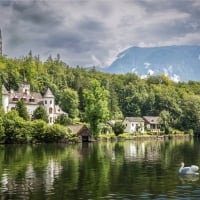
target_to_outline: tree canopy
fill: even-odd
[[[99,124],[109,119],[108,100],[108,91],[103,88],[97,80],[93,80],[90,82],[90,86],[89,89],[85,89],[84,91],[85,105],[85,112],[86,120],[89,122],[90,126],[91,129],[94,136],[97,136],[99,132]]]
[[[144,116],[148,115],[155,116],[162,116],[163,124],[167,129],[167,126],[185,131],[192,129],[195,134],[200,134],[200,108],[199,104],[200,92],[200,83],[195,81],[183,82],[178,83],[174,82],[164,75],[160,75],[150,76],[144,79],[140,78],[137,74],[132,73],[124,74],[111,74],[100,72],[94,69],[85,69],[81,67],[71,67],[62,61],[58,55],[56,58],[49,57],[45,62],[40,61],[39,56],[34,56],[31,54],[19,59],[11,59],[4,56],[0,56],[0,83],[4,84],[7,90],[12,89],[17,90],[25,77],[30,84],[32,92],[39,92],[43,95],[49,87],[55,96],[55,100],[63,109],[69,113],[69,118],[78,118],[85,122],[91,122],[93,118],[98,120],[91,123],[91,127],[97,127],[97,124],[109,119],[117,120],[129,116]],[[98,132],[95,128],[93,131]]]

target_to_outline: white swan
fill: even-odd
[[[182,174],[194,174],[198,175],[200,173],[196,172],[199,170],[199,167],[195,165],[191,165],[190,167],[184,167],[184,163],[182,161],[181,166],[179,170],[179,173]]]

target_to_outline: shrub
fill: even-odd
[[[71,124],[72,122],[72,121],[66,114],[62,114],[58,116],[55,121],[56,124],[65,125],[65,126]]]
[[[67,133],[65,138],[67,142],[71,142],[75,143],[79,142],[79,136],[78,138],[77,134]]]
[[[36,120],[32,122],[32,132],[33,140],[39,141],[40,142],[44,141],[46,131],[47,127],[47,123],[42,120]]]
[[[45,133],[44,140],[47,142],[56,142],[61,141],[61,140],[66,138],[67,130],[65,127],[58,124],[52,124],[54,125],[49,125],[46,130]]]
[[[4,141],[5,135],[5,129],[3,124],[3,120],[1,116],[0,118],[0,142]]]
[[[3,124],[5,132],[4,142],[7,143],[23,143],[28,141],[30,137],[31,132],[27,122],[22,119],[24,118],[19,117],[18,112],[14,110],[5,114],[3,120]]]
[[[120,133],[121,134],[124,132],[125,126],[120,122],[116,122],[112,127],[115,134],[117,137]]]

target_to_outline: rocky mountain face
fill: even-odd
[[[124,51],[119,54],[114,62],[108,67],[103,69],[104,72],[120,74],[128,73],[129,72],[133,72],[137,74],[142,77],[149,75],[153,75],[164,74],[169,76],[172,80],[177,81],[190,81],[188,80],[200,81],[200,46],[195,45],[191,46],[175,46],[153,47],[144,48],[136,47],[132,47]]]

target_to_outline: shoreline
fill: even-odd
[[[193,136],[189,134],[182,134],[172,135],[168,134],[170,135],[158,135],[160,136],[154,135],[129,135],[125,137],[117,136],[113,136],[115,137],[111,136],[111,137],[109,136],[105,137],[107,136],[101,136],[96,140],[99,141],[110,141],[108,140],[114,141],[112,140],[116,141],[120,141],[131,140],[135,141],[146,140],[173,140],[186,139],[190,139],[194,137],[195,136]]]

